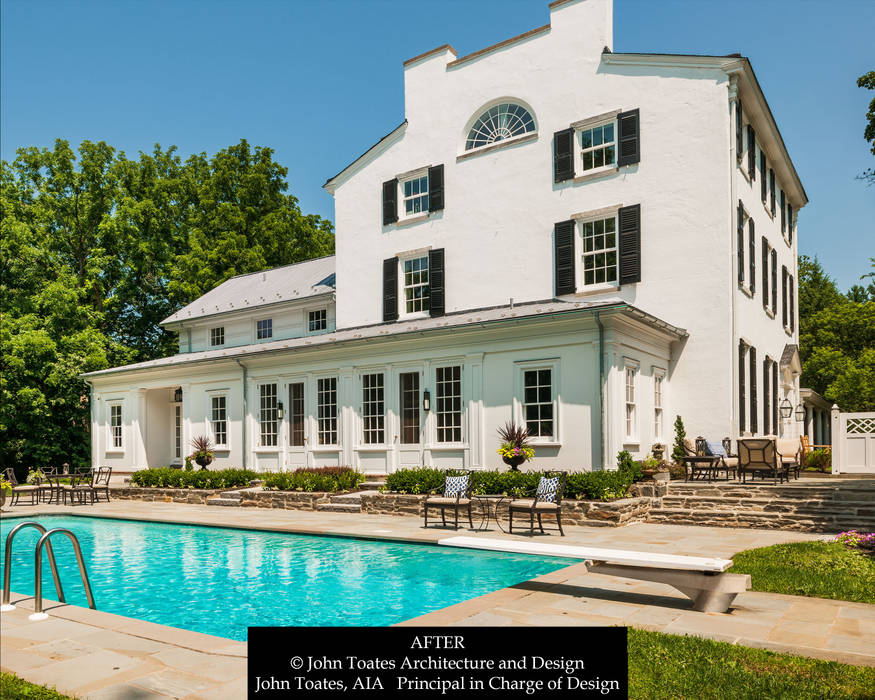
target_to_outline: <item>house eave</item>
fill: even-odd
[[[352,174],[361,164],[370,158],[380,154],[385,149],[392,145],[392,139],[400,134],[406,127],[409,122],[405,119],[400,125],[387,134],[334,176],[328,179],[323,185],[324,189],[333,195],[336,190],[348,176]]]

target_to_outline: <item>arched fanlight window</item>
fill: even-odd
[[[489,108],[475,121],[467,137],[465,150],[471,150],[492,144],[496,142],[520,136],[536,130],[534,119],[527,109],[517,104],[509,103],[500,103]]]

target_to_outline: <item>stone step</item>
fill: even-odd
[[[859,509],[872,509],[875,513],[875,501],[827,500],[816,498],[797,499],[778,497],[733,497],[729,496],[669,495],[662,499],[663,507],[745,510],[799,510],[820,509],[828,511],[840,511],[855,512]]]
[[[232,498],[225,498],[218,496],[217,496],[206,499],[206,504],[212,506],[240,506],[242,501],[242,497]]]
[[[360,505],[361,503],[362,496],[378,495],[378,491],[374,490],[365,490],[351,493],[338,494],[331,497],[331,502],[336,503],[347,503]]]
[[[691,524],[734,527],[773,528],[807,531],[826,531],[830,532],[851,529],[869,531],[875,527],[875,517],[865,516],[853,516],[842,513],[827,513],[820,511],[804,513],[770,512],[741,510],[734,512],[723,510],[714,510],[664,507],[652,509],[648,517],[648,522],[668,522],[678,524]]]
[[[385,486],[385,480],[376,479],[372,478],[368,478],[368,479],[360,484],[359,488],[366,490],[377,490]]]
[[[328,503],[321,503],[317,504],[316,509],[317,511],[328,512],[361,513],[361,505],[354,503],[342,503],[330,502]]]

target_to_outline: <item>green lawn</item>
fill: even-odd
[[[0,698],[6,699],[27,700],[72,700],[69,696],[63,695],[52,689],[29,683],[12,674],[0,672]]]
[[[766,651],[698,638],[657,633],[628,628],[629,679],[629,697],[633,699],[709,699],[754,700],[844,698],[856,700],[875,697],[875,668],[855,666]]]
[[[875,604],[875,557],[834,542],[813,541],[782,544],[740,552],[733,556],[733,563],[730,572],[750,574],[753,590]]]

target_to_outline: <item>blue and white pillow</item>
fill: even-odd
[[[538,501],[549,502],[555,502],[556,500],[560,477],[546,478],[548,477],[541,477],[536,492],[536,497]]]
[[[450,498],[454,498],[458,495],[463,495],[467,492],[469,476],[467,475],[460,476],[447,476],[445,482],[445,486],[444,497]]]
[[[706,455],[713,456],[717,456],[726,457],[727,455],[722,443],[718,442],[706,441]]]

